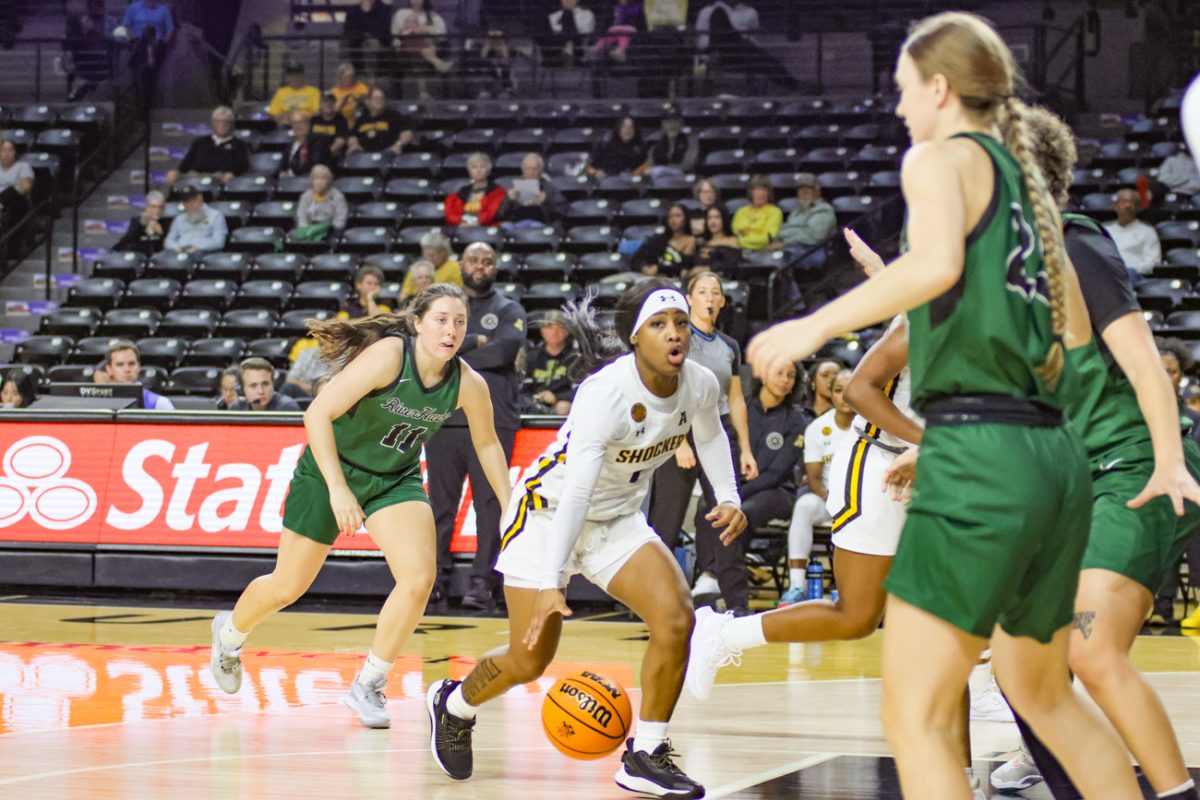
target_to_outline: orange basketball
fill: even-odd
[[[543,727],[551,743],[562,753],[573,758],[584,760],[600,758],[612,752],[625,741],[632,723],[632,710],[629,698],[625,691],[617,682],[590,671],[585,670],[559,679],[546,695],[542,709]]]

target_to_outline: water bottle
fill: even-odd
[[[809,563],[807,570],[807,594],[806,599],[811,600],[818,600],[823,599],[824,595],[823,578],[823,567],[819,562],[813,561]]]

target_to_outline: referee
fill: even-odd
[[[464,414],[458,410],[426,445],[429,495],[436,522],[439,575],[430,599],[431,606],[445,604],[452,565],[450,545],[466,476],[470,476],[477,531],[476,551],[468,589],[461,602],[464,608],[488,611],[495,610],[499,576],[494,569],[499,550],[499,524],[503,512],[476,456]],[[472,243],[464,250],[461,263],[463,287],[470,301],[466,335],[458,355],[484,378],[491,394],[497,435],[510,464],[519,420],[519,392],[521,379],[514,363],[526,340],[525,311],[519,304],[494,291],[497,270],[495,249],[485,243]]]

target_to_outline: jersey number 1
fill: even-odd
[[[405,423],[394,425],[384,437],[380,440],[380,444],[388,448],[393,448],[401,452],[411,449],[419,437],[427,432],[427,428],[417,427]]]

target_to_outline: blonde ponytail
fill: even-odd
[[[1022,170],[1027,194],[1034,213],[1043,253],[1050,304],[1053,341],[1044,361],[1037,369],[1037,374],[1052,391],[1057,385],[1065,359],[1063,340],[1067,324],[1065,270],[1065,250],[1053,210],[1053,202],[1035,155],[1035,150],[1025,116],[1030,109],[1019,99],[1010,95],[1001,102],[998,109],[997,122],[1003,135],[1005,145],[1016,158]]]

